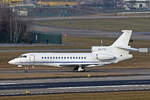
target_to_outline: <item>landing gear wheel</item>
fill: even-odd
[[[75,72],[85,72],[85,68],[83,67],[76,67],[72,70]]]
[[[85,68],[83,67],[79,67],[78,70],[78,72],[85,72]]]
[[[26,73],[28,73],[28,67],[26,65],[24,71]]]
[[[79,67],[76,67],[72,70],[75,72],[77,72]]]

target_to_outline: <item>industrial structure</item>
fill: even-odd
[[[27,3],[30,7],[32,3],[32,7],[55,7],[62,6],[60,7],[64,6],[66,7],[67,6],[77,6],[96,7],[104,9],[123,9],[127,10],[134,9],[139,9],[146,8],[144,9],[150,8],[150,0],[0,0],[0,2],[1,6],[6,5],[11,5],[11,7],[17,6],[21,5],[19,6],[26,6]],[[36,6],[33,6],[34,5]]]
[[[45,1],[44,0],[42,1],[37,1],[37,4],[40,5],[54,6],[74,6],[78,5],[78,2],[76,1],[70,1],[72,0],[68,1],[59,1],[55,0],[57,1],[53,0],[54,1],[49,0]]]
[[[150,8],[150,0],[123,0],[124,2],[124,8],[127,9],[133,9],[146,8],[144,9],[149,8]]]
[[[52,32],[54,33],[47,32],[49,33],[39,32],[34,32],[36,31],[30,33],[31,37],[30,35],[31,40],[27,42],[34,43],[39,43],[50,44],[48,43],[53,44],[61,44],[62,42],[62,34],[60,33]],[[23,42],[22,40],[21,42]]]
[[[150,0],[0,0],[0,4],[1,8],[5,7],[9,7],[20,16],[43,17],[47,16],[51,17],[60,16],[58,17],[65,16],[73,16],[88,15],[102,13],[109,13],[124,12],[129,11],[134,12],[141,11],[139,12],[149,11],[150,9]]]

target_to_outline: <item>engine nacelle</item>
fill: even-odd
[[[116,58],[115,56],[107,54],[97,54],[97,59],[100,60],[112,60]]]

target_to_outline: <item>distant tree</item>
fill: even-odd
[[[32,37],[31,39],[32,35],[31,32],[28,31],[28,27],[30,27],[31,21],[30,22],[28,21],[18,20],[17,23],[18,27],[17,25],[18,29],[17,31],[18,35],[17,33],[18,37],[18,42],[20,43],[21,42],[26,43],[30,43],[32,41]],[[30,23],[30,24],[29,25],[29,23]]]
[[[12,43],[21,42],[22,38],[24,38],[24,35],[22,34],[26,34],[27,30],[27,23],[28,25],[27,21],[24,21],[20,20],[18,16],[13,12],[12,11],[11,9],[7,8],[0,8],[0,43],[9,43],[7,42]]]
[[[10,39],[9,38],[10,33],[9,35],[10,28],[9,21],[10,17],[9,14],[9,10],[7,9],[0,9],[0,42],[9,42]]]

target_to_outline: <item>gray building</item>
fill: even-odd
[[[93,4],[91,3],[95,4],[94,3],[102,5],[103,8],[106,9],[124,9],[128,10],[137,9],[146,9],[150,8],[150,0],[84,0],[80,0],[83,2],[84,1],[85,5],[86,3]]]
[[[124,6],[123,6],[126,10],[130,9],[128,10],[133,9],[145,9],[150,8],[150,0],[123,0],[123,2]]]

